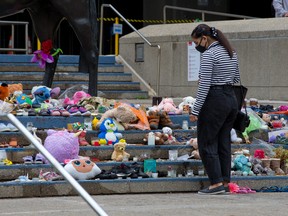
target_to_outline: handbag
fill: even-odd
[[[245,102],[244,104],[244,100],[246,96],[248,89],[241,84],[241,79],[240,81],[240,85],[233,85],[233,89],[237,100],[238,108],[238,112],[235,120],[233,126],[234,129],[240,132],[244,132],[246,128],[247,127],[248,127],[250,123],[250,119],[247,113],[246,104]],[[244,106],[245,113],[241,111],[242,106]]]

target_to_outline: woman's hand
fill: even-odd
[[[198,117],[192,114],[189,116],[190,121],[193,122],[197,121],[198,119]]]

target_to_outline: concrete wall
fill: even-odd
[[[267,19],[239,20],[233,21],[223,21],[205,22],[209,25],[220,29],[227,37],[230,41],[232,45],[237,51],[239,57],[240,69],[242,84],[249,88],[247,98],[253,97],[262,100],[286,100],[288,96],[288,78],[287,74],[288,58],[288,20],[284,18],[269,18]],[[159,96],[180,97],[184,97],[188,95],[196,96],[197,86],[197,82],[187,82],[187,41],[191,40],[190,36],[191,32],[199,23],[191,23],[187,24],[181,24],[151,25],[139,30],[152,44],[157,44],[161,46],[161,62],[160,67],[161,71],[160,80]],[[157,48],[151,47],[145,43],[144,48],[144,62],[135,62],[135,43],[143,43],[143,40],[135,33],[131,33],[120,38],[120,54],[156,91],[157,77]]]

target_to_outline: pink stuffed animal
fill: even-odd
[[[163,99],[160,103],[157,108],[159,112],[160,111],[164,111],[168,113],[169,114],[181,114],[181,110],[178,109],[174,103],[173,99],[171,98],[163,98]]]
[[[66,106],[71,105],[75,105],[81,100],[85,98],[91,97],[91,95],[83,91],[79,91],[75,92],[72,98],[73,99],[67,98],[65,98],[63,102],[64,105]]]
[[[44,142],[44,146],[53,157],[60,163],[64,163],[65,160],[70,159],[78,159],[79,157],[79,143],[78,138],[79,132],[75,134],[76,133],[69,133],[69,132],[65,130],[61,131],[57,131],[50,128],[47,132],[47,136]],[[38,154],[38,156],[39,156],[43,159],[44,163],[49,163],[49,162],[42,154]]]

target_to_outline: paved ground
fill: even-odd
[[[287,197],[287,193],[283,192],[273,193],[259,193],[253,194],[241,194],[219,195],[214,196],[200,195],[193,193],[145,194],[121,195],[104,195],[92,196],[109,216],[194,216],[244,216],[253,216],[257,215],[262,216],[269,216],[277,214],[277,216],[287,216],[287,210],[288,206]],[[32,198],[10,199],[0,199],[0,216],[23,216],[27,215],[32,216],[51,216],[55,215],[60,216],[88,216],[97,215],[84,201],[81,197],[52,197],[48,198]]]

